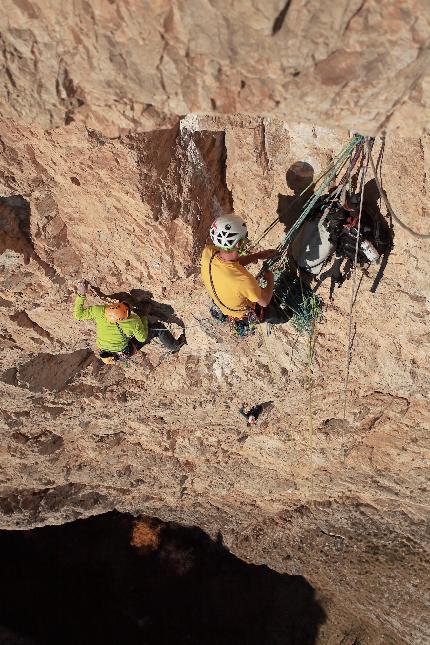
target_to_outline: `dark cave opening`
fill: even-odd
[[[137,520],[129,515],[113,512],[66,524],[23,531],[0,531],[0,568],[1,572],[0,605],[0,643],[11,645],[82,645],[89,644],[120,645],[312,645],[316,643],[319,627],[325,620],[324,611],[316,600],[313,588],[300,576],[281,575],[266,567],[248,564],[234,556],[222,545],[222,540],[213,541],[201,529],[146,519]]]

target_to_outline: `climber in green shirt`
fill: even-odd
[[[139,350],[153,338],[157,336],[163,344],[171,351],[178,351],[186,341],[183,333],[177,341],[172,335],[161,323],[157,323],[155,328],[150,326],[146,316],[141,317],[132,311],[129,305],[123,302],[107,305],[84,306],[88,287],[85,281],[79,283],[75,301],[73,315],[76,320],[91,320],[96,322],[96,343],[101,360],[108,364],[113,364],[118,360],[123,360],[129,357],[134,353],[133,348]]]

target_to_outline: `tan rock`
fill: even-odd
[[[0,260],[2,341],[1,370],[1,526],[8,529],[62,522],[115,508],[201,526],[211,534],[222,533],[225,544],[240,557],[295,575],[304,575],[318,591],[328,617],[319,637],[322,643],[340,642],[348,634],[359,634],[362,643],[424,643],[428,637],[424,620],[428,507],[427,449],[429,428],[428,311],[428,244],[395,226],[394,246],[378,288],[371,292],[377,269],[362,277],[354,312],[356,326],[345,419],[342,414],[351,280],[337,290],[330,305],[325,282],[320,291],[327,305],[318,336],[312,370],[312,427],[309,406],[308,340],[287,325],[238,341],[208,317],[208,301],[198,277],[198,256],[212,216],[231,207],[247,218],[253,239],[274,219],[282,197],[291,202],[291,167],[319,173],[347,139],[347,133],[257,117],[220,117],[189,115],[174,129],[131,134],[113,141],[76,123],[44,133],[40,128],[2,122]],[[91,281],[91,301],[125,292],[155,299],[171,320],[184,320],[189,343],[179,354],[166,357],[158,346],[150,344],[142,361],[131,361],[128,369],[101,366],[90,357],[95,332],[90,323],[76,323],[71,317],[74,285],[82,275]],[[403,140],[387,136],[381,178],[394,210],[411,227],[428,233],[427,198],[429,138]],[[238,412],[240,405],[274,401],[255,428],[248,430]],[[273,245],[281,239],[285,227],[279,223],[266,242]]]
[[[173,125],[174,116],[196,111],[227,113],[241,112],[277,116],[286,120],[347,128],[371,134],[385,127],[402,136],[421,136],[430,124],[430,100],[429,83],[430,7],[427,0],[410,0],[400,3],[393,0],[338,0],[334,2],[267,0],[250,3],[225,0],[163,0],[138,2],[127,0],[81,0],[74,2],[4,0],[0,20],[3,83],[0,87],[1,117],[21,118],[48,128],[77,120],[114,138],[130,128],[141,130]]]
[[[380,281],[377,266],[358,276],[359,289],[353,312],[354,339],[344,419],[343,413],[351,282],[347,280],[330,301],[327,281],[318,289],[326,304],[310,369],[308,340],[287,325],[238,341],[209,317],[207,299],[199,277],[198,261],[211,218],[232,208],[246,219],[254,242],[279,213],[280,221],[262,243],[275,247],[304,202],[298,196],[303,178],[319,174],[348,140],[347,128],[365,133],[387,132],[386,140],[376,140],[373,155],[382,159],[380,179],[396,214],[414,231],[429,234],[430,147],[429,6],[427,0],[342,0],[332,3],[271,0],[265,2],[92,0],[58,3],[51,0],[3,0],[0,22],[0,341],[0,527],[21,528],[68,521],[113,509],[201,526],[240,557],[310,580],[327,614],[318,642],[347,644],[428,643],[428,565],[429,307],[429,241],[412,236],[394,223],[394,245]],[[89,280],[91,302],[114,300],[128,293],[133,302],[152,301],[176,335],[184,322],[189,343],[177,355],[167,356],[154,343],[127,368],[102,366],[93,356],[94,330],[90,323],[76,323],[71,316],[75,285],[82,276]],[[238,407],[270,402],[257,426],[247,429]],[[388,218],[368,175],[366,198]]]

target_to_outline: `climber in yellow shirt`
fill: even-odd
[[[213,244],[207,244],[204,249],[201,260],[201,277],[214,303],[210,314],[223,322],[228,318],[237,324],[237,328],[246,332],[238,331],[239,335],[246,335],[250,320],[262,319],[262,310],[268,307],[272,297],[274,285],[274,277],[272,271],[266,271],[263,276],[266,282],[264,289],[259,285],[256,279],[245,267],[250,264],[258,261],[268,259],[274,255],[275,251],[269,250],[241,256],[239,252],[248,234],[245,222],[234,214],[218,217],[212,224],[210,230],[210,238]],[[279,320],[269,319],[266,315],[265,320],[271,322],[282,322]]]
[[[88,288],[86,282],[82,281],[78,286],[78,293],[75,300],[73,315],[76,320],[93,320],[96,324],[96,343],[101,360],[108,364],[113,364],[119,360],[123,360],[131,356],[136,350],[140,350],[153,338],[157,336],[163,344],[171,351],[178,351],[185,342],[185,337],[183,333],[177,341],[168,330],[160,322],[154,327],[148,324],[147,316],[139,316],[131,310],[131,306],[123,302],[107,305],[84,306]]]

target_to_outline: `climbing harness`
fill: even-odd
[[[232,332],[238,337],[242,338],[255,333],[256,328],[258,324],[262,321],[254,310],[248,310],[244,318],[239,319],[232,317],[228,317],[229,324]]]
[[[212,262],[219,251],[215,251],[212,255],[209,262],[209,274],[210,282],[213,294],[220,305],[226,309],[233,312],[243,312],[244,314],[243,318],[238,318],[231,316],[226,316],[219,308],[216,304],[211,308],[211,315],[222,323],[228,321],[233,334],[241,338],[254,333],[256,326],[262,321],[263,309],[260,317],[254,309],[248,307],[236,309],[229,307],[222,302],[217,293],[214,285],[212,271]]]

